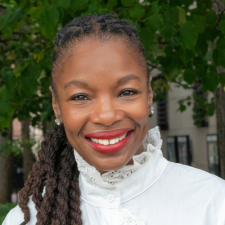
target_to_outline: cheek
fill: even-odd
[[[75,109],[74,107],[70,106],[66,106],[62,108],[64,109],[63,110],[62,114],[64,126],[68,135],[68,139],[72,134],[73,138],[78,136],[79,134],[79,132],[82,128],[87,122],[88,118],[88,111],[86,110]]]
[[[126,110],[126,115],[135,121],[141,126],[145,126],[147,122],[148,125],[148,118],[149,110],[147,105],[146,100],[142,101],[137,101],[131,104],[127,104],[124,108],[125,112]]]

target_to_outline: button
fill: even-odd
[[[110,204],[111,203],[113,202],[115,198],[114,195],[110,194],[108,195],[107,196],[107,200]]]

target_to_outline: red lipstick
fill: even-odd
[[[118,129],[116,130],[106,131],[88,134],[89,135],[85,135],[85,137],[88,142],[93,148],[95,150],[101,153],[108,154],[112,154],[117,152],[123,149],[126,145],[128,141],[133,133],[133,129]],[[95,143],[90,140],[90,138],[101,139],[112,139],[120,137],[124,135],[124,134],[128,134],[127,135],[123,140],[121,140],[117,143],[110,145],[106,145]]]

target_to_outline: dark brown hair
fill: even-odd
[[[24,221],[21,225],[28,223],[30,219],[30,213],[28,204],[30,194],[37,210],[37,221],[36,225],[82,225],[80,205],[80,193],[78,179],[79,171],[74,157],[73,148],[68,141],[63,124],[59,126],[55,125],[51,131],[46,137],[41,145],[41,149],[38,154],[39,159],[34,165],[23,188],[20,193],[20,200],[19,205],[24,215]],[[52,60],[52,74],[51,85],[56,95],[57,93],[54,83],[55,76],[53,76],[57,71],[59,65],[66,57],[67,52],[77,43],[84,40],[88,37],[97,39],[101,41],[106,41],[112,38],[123,38],[127,43],[145,63],[145,68],[147,68],[145,60],[145,52],[142,44],[136,31],[136,27],[132,25],[125,20],[118,19],[111,15],[92,15],[90,16],[80,17],[76,18],[70,22],[56,34],[54,50]],[[45,191],[44,197],[42,196],[44,185]],[[147,81],[149,80],[149,76],[147,72]]]

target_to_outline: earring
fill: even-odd
[[[154,107],[152,105],[149,109],[150,113],[153,114],[154,112]]]
[[[59,126],[61,124],[59,119],[55,119],[55,123]]]

